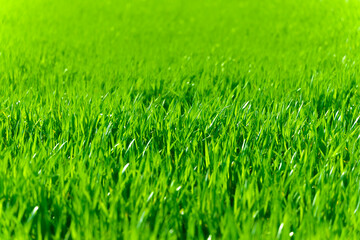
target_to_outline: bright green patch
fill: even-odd
[[[360,70],[360,2],[356,0],[262,0],[222,1],[218,0],[128,1],[106,0],[102,1],[62,0],[0,0],[0,239],[145,239],[149,238],[230,239],[259,239],[356,238],[360,232],[360,96],[358,87]]]

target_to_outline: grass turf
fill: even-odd
[[[128,1],[34,0],[0,1],[0,239],[93,239],[196,238],[200,239],[233,238],[287,239],[320,238],[355,238],[359,232],[360,181],[359,177],[360,97],[358,88],[360,32],[360,2],[353,0],[304,0],[222,1],[218,0]]]

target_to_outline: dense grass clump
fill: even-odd
[[[32,0],[0,0],[0,239],[9,239],[219,239],[356,238],[360,232],[360,120],[359,68],[360,58],[360,2],[356,0],[261,0],[224,1],[216,0],[131,1]]]

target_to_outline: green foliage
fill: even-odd
[[[360,96],[358,87],[360,34],[360,2],[356,0],[289,0],[262,0],[223,1],[217,0],[131,1],[111,0],[100,1],[62,0],[58,1],[42,0],[0,0],[0,239],[200,239],[289,239],[356,238],[360,231],[360,170],[358,165],[360,154]]]

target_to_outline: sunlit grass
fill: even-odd
[[[358,163],[360,156],[360,97],[359,92],[360,2],[354,0],[292,1],[278,0],[246,1],[164,1],[98,1],[62,0],[0,1],[0,239],[154,239],[161,238],[218,239],[356,238],[359,232],[360,174]]]

